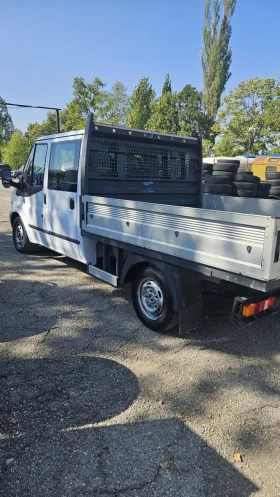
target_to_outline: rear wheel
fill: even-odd
[[[178,314],[174,311],[171,291],[165,278],[158,269],[151,267],[146,267],[135,278],[132,283],[131,295],[134,308],[137,315],[144,325],[154,331],[162,332],[175,327],[178,323]]]
[[[17,251],[21,253],[29,253],[38,250],[38,246],[36,244],[32,244],[29,240],[28,236],[23,223],[20,217],[16,217],[16,218],[13,223],[13,237],[14,245]]]

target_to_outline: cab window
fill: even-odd
[[[77,182],[79,161],[81,144],[81,140],[77,140],[53,142],[51,148],[50,161],[48,177],[48,189],[53,190],[72,192],[77,192]]]
[[[27,193],[32,194],[39,192],[43,187],[44,176],[48,144],[36,144],[32,149],[23,172],[22,178],[23,192]]]

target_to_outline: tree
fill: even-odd
[[[4,162],[10,165],[12,169],[17,169],[21,166],[25,164],[29,154],[30,150],[30,143],[27,137],[20,131],[16,130],[12,135],[10,141],[5,147],[3,153],[3,158]]]
[[[152,114],[152,105],[154,101],[155,97],[155,91],[150,83],[148,77],[142,77],[133,92],[129,100],[129,104],[127,112],[127,126],[129,127],[141,129],[147,129],[147,124]]]
[[[34,140],[41,136],[57,133],[57,117],[55,112],[48,112],[47,117],[42,123],[36,123],[38,122],[28,124],[27,130],[25,134],[26,138],[29,139],[30,143],[33,143]],[[61,131],[69,131],[72,129],[68,129],[66,125],[68,115],[66,109],[62,109],[60,112],[60,127]]]
[[[0,159],[1,157],[1,151],[9,140],[14,130],[12,119],[7,109],[7,107],[3,99],[0,96]]]
[[[172,94],[172,89],[171,82],[167,74],[163,88],[161,97],[152,105],[152,115],[150,119],[147,124],[148,129],[155,131],[172,134],[178,133],[179,129],[178,110],[176,106],[176,95]]]
[[[113,86],[110,92],[107,92],[103,99],[102,103],[97,110],[96,115],[96,119],[105,123],[114,125],[118,126],[125,125],[126,121],[126,117],[128,104],[128,98],[127,91],[125,87],[121,82],[117,81]]]
[[[188,84],[183,88],[183,90],[176,95],[176,105],[178,109],[178,113],[180,134],[183,134],[189,136],[196,136],[199,132],[199,134],[203,134],[205,126],[204,117],[202,110],[202,94],[196,90],[197,89],[192,86]]]
[[[85,83],[84,78],[76,77],[73,83],[73,99],[67,104],[66,109],[67,118],[66,121],[65,126],[67,130],[78,130],[84,128],[87,115],[89,111],[94,112],[94,119],[98,120],[99,112],[107,97],[107,93],[104,89],[106,84],[97,77],[94,79],[92,83]]]
[[[215,154],[228,155],[235,155],[248,152],[257,153],[261,150],[270,150],[279,146],[280,134],[280,86],[274,78],[261,79],[255,78],[241,83],[234,90],[229,92],[223,101],[223,107],[218,114],[218,120],[214,127],[216,134],[220,134],[220,139],[217,143],[215,149]]]
[[[203,34],[204,44],[202,51],[201,58],[203,73],[203,107],[207,125],[205,133],[205,138],[210,139],[214,141],[215,137],[211,130],[216,118],[217,113],[221,103],[221,97],[227,82],[231,76],[230,69],[232,54],[229,44],[231,36],[231,19],[234,12],[237,0],[210,0],[206,0],[205,10],[204,12],[205,22]],[[221,1],[223,2],[223,12],[221,18]]]

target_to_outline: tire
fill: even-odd
[[[131,293],[132,302],[136,313],[138,317],[145,326],[154,331],[163,332],[174,327],[178,324],[178,314],[174,311],[171,291],[165,278],[161,272],[157,269],[152,267],[146,267],[140,272],[132,282]]]
[[[213,171],[219,171],[228,172],[237,173],[238,169],[238,165],[234,164],[226,163],[218,163],[213,165]]]
[[[241,181],[250,182],[250,180],[253,176],[253,173],[251,172],[238,172],[235,176],[235,181]]]
[[[256,195],[256,199],[257,198],[269,199],[270,193],[269,191],[257,191]]]
[[[227,176],[218,176],[206,175],[204,181],[205,184],[230,184],[230,181]]]
[[[28,236],[23,223],[20,217],[19,216],[14,220],[13,225],[13,239],[14,245],[17,251],[21,253],[30,253],[35,251],[38,250],[38,246],[36,244],[32,244],[29,240]]]
[[[261,182],[257,185],[258,187],[258,191],[261,192],[269,191],[270,190],[272,185],[271,184],[270,182]]]
[[[234,196],[239,197],[245,197],[252,198],[256,198],[256,193],[258,192],[254,192],[247,190],[237,190],[236,192],[235,190]]]
[[[204,184],[203,187],[203,193],[218,194],[222,195],[223,194],[231,194],[232,188],[233,187],[229,184]]]
[[[221,176],[227,177],[231,182],[234,179],[235,175],[235,173],[229,172],[217,171],[213,171],[213,176],[218,176],[223,177]]]
[[[246,190],[256,192],[257,190],[257,184],[253,183],[245,182],[233,182],[233,190]]]
[[[212,172],[213,170],[213,164],[209,163],[204,163],[202,164],[202,168],[205,172],[206,171]]]
[[[240,165],[240,161],[239,160],[225,159],[218,159],[217,162],[219,164],[225,163],[228,164]]]
[[[276,186],[278,187],[272,187],[270,191],[271,196],[272,195],[276,195],[276,196],[280,195],[280,186]]]
[[[276,180],[280,179],[280,172],[272,172],[274,173],[267,172],[266,175],[266,179],[269,180],[274,180],[278,179]]]
[[[269,180],[269,182],[270,183],[272,187],[276,187],[280,186],[280,179],[273,179]]]
[[[280,198],[280,196],[275,195],[271,195],[270,194],[269,199],[275,200],[279,200]]]

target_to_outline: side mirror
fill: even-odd
[[[4,187],[5,188],[10,188],[12,182],[11,171],[9,168],[4,167],[1,172],[2,174],[2,184]]]

